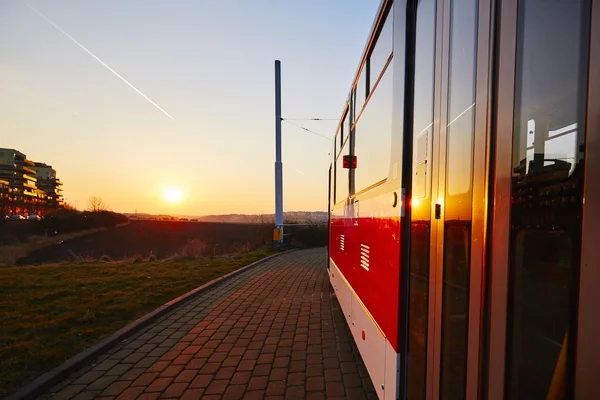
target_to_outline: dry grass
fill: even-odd
[[[23,384],[104,338],[137,318],[185,292],[273,253],[273,249],[226,257],[154,261],[149,257],[144,258],[145,262],[117,261],[106,259],[101,261],[42,266],[0,268],[0,344],[0,396],[13,391]],[[203,247],[198,242],[188,245],[184,253],[194,257],[202,253]]]
[[[90,229],[53,236],[29,236],[26,241],[22,243],[0,246],[0,267],[6,267],[15,265],[16,261],[34,251],[56,244],[102,231],[104,231],[111,228],[93,228],[95,229]],[[117,226],[123,226],[128,224],[122,224]]]

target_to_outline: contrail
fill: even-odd
[[[78,46],[110,71],[135,91],[159,110],[171,119],[175,120],[173,117],[143,93],[134,86],[118,73],[100,59],[80,43],[48,18],[42,13],[32,6],[26,1],[23,0],[23,3],[27,5],[33,11],[49,23]]]

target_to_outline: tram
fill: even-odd
[[[586,0],[382,0],[337,127],[329,174],[329,279],[380,399],[600,399],[600,244],[600,146],[600,1]]]

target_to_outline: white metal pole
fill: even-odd
[[[276,145],[275,178],[275,224],[281,235],[279,242],[283,242],[283,189],[282,168],[281,123],[281,63],[279,60],[275,60],[275,111]]]

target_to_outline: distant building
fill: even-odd
[[[8,213],[9,202],[11,201],[11,195],[12,189],[11,189],[8,181],[0,178],[0,218],[4,218]]]
[[[46,203],[49,208],[57,208],[63,205],[62,190],[62,183],[56,176],[56,171],[50,166],[44,163],[36,162],[34,168],[36,172],[37,184],[37,188],[42,191],[43,191],[46,197]]]
[[[62,206],[61,184],[63,183],[56,179],[56,173],[52,167],[42,163],[36,163],[28,159],[26,155],[15,149],[0,148],[0,181],[5,182],[0,185],[0,209],[4,215],[10,214],[27,215],[44,215],[49,211]],[[38,171],[41,179],[38,183]]]

